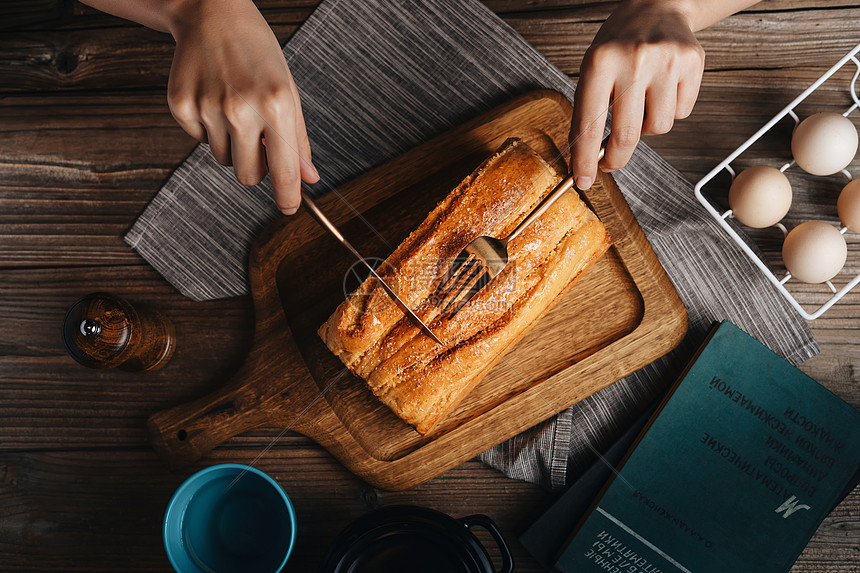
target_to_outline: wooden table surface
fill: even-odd
[[[254,322],[249,296],[195,304],[178,293],[121,240],[122,235],[195,143],[172,121],[164,94],[173,47],[172,38],[63,0],[11,0],[0,13],[0,147],[0,493],[0,571],[169,571],[160,536],[161,517],[171,493],[192,471],[219,462],[250,463],[279,430],[256,431],[231,440],[193,468],[171,473],[161,464],[148,444],[143,422],[153,412],[198,396],[218,386],[239,366],[248,349]],[[852,0],[811,1],[771,0],[699,34],[708,55],[700,98],[694,113],[670,133],[647,141],[688,177],[697,180],[860,40],[860,8]],[[343,526],[372,507],[403,502],[429,506],[458,516],[482,512],[496,520],[512,543],[520,572],[541,570],[516,541],[518,535],[553,499],[555,494],[508,478],[473,460],[413,490],[397,493],[375,490],[351,475],[324,450],[302,436],[288,432],[256,466],[278,479],[295,502],[300,522],[298,546],[285,571],[313,571],[329,542]],[[179,346],[169,366],[154,373],[88,370],[72,361],[62,345],[61,326],[66,310],[84,294],[103,289],[162,310],[176,325]],[[553,0],[484,0],[562,70],[575,78],[584,49],[615,3]],[[823,352],[802,366],[806,372],[854,406],[860,408],[860,288],[811,325]],[[797,572],[860,572],[860,490],[855,490],[825,521],[793,569]],[[281,41],[286,41],[317,4],[316,0],[259,0],[259,4]],[[835,216],[836,187],[800,201],[796,214]],[[843,85],[824,88],[821,97],[842,112],[850,102]],[[854,235],[847,272],[860,273],[860,242]],[[813,303],[825,297],[817,287],[799,289],[801,301]],[[753,151],[764,157],[783,144]]]

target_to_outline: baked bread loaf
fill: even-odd
[[[564,195],[508,245],[509,265],[453,316],[443,316],[431,297],[441,277],[461,250],[478,235],[506,237],[562,179],[553,168],[521,140],[510,139],[438,204],[417,229],[409,235],[377,271],[444,343],[440,346],[420,331],[397,307],[373,278],[366,279],[336,310],[318,332],[327,346],[354,373],[365,380],[372,392],[396,414],[423,434],[429,433],[491,369],[503,354],[527,333],[571,285],[593,265],[612,243],[606,229],[573,190]]]

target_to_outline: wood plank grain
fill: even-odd
[[[0,196],[0,267],[40,266],[52,263],[68,265],[119,264],[140,264],[140,259],[120,238],[174,169],[197,143],[181,130],[171,117],[163,93],[146,95],[60,96],[37,98],[22,96],[0,99]]]
[[[155,410],[184,401],[221,385],[244,360],[253,328],[253,318],[249,297],[244,297],[196,304],[178,293],[147,265],[65,268],[50,266],[41,269],[7,270],[0,273],[0,323],[15,325],[0,340],[0,414],[5,422],[0,427],[0,449],[107,447],[149,447],[145,433],[145,420]],[[67,353],[62,340],[61,331],[65,312],[81,297],[94,291],[108,291],[124,297],[133,303],[148,304],[164,313],[175,324],[177,332],[177,351],[164,369],[155,372],[133,373],[116,370],[92,370],[76,364]]]
[[[158,88],[166,89],[174,48],[174,41],[169,35],[139,26],[58,31],[6,32],[0,44],[0,93],[106,89],[125,89],[136,90]],[[298,26],[274,24],[272,28],[280,43],[286,42]]]
[[[36,169],[37,161],[23,171],[22,183],[48,181],[50,186],[31,189],[1,189],[4,209],[0,213],[0,222],[11,225],[16,221],[28,221],[15,226],[27,229],[27,234],[11,236],[11,227],[5,228],[8,240],[3,241],[4,264],[38,265],[58,259],[68,264],[91,264],[96,261],[123,263],[138,262],[137,258],[117,236],[143,207],[159,183],[169,172],[170,161],[179,161],[194,142],[172,123],[160,96],[134,97],[124,104],[121,96],[98,97],[91,105],[77,105],[68,118],[58,111],[51,118],[50,113],[64,97],[35,99],[31,108],[11,104],[9,98],[3,101],[4,122],[0,123],[0,129],[9,129],[2,141],[4,156],[34,157],[49,165],[66,159],[67,165],[86,174],[51,178]],[[700,177],[784,104],[771,92],[783,85],[785,99],[793,97],[802,86],[784,87],[792,79],[787,77],[767,87],[756,86],[754,72],[733,71],[710,75],[711,83],[705,86],[694,114],[689,120],[680,122],[670,135],[647,139],[660,153],[692,179]],[[141,139],[114,136],[113,128],[130,129],[145,139],[147,132],[140,133],[132,109],[151,107],[141,123],[162,124],[182,143],[172,152],[169,147],[145,142],[143,146],[176,158],[161,160],[153,153],[148,160],[164,164],[165,168],[151,170],[152,177],[137,177],[138,171],[127,171],[122,166],[133,160]],[[89,182],[91,172],[99,174],[98,184],[109,187],[128,180],[135,181],[148,190],[71,189],[69,185]],[[86,138],[103,149],[87,162],[89,151],[75,143],[81,138],[80,124],[91,125],[96,136]],[[86,220],[71,235],[55,221],[69,221],[72,217]],[[26,131],[29,120],[53,134],[45,137]],[[821,70],[809,68],[797,83],[809,82]],[[842,105],[847,95],[832,91],[829,103]],[[74,102],[84,101],[87,96],[66,96]],[[763,102],[755,107],[745,103],[751,100]],[[731,125],[725,122],[726,113],[732,113]],[[26,141],[36,141],[28,147]]]
[[[68,0],[7,0],[0,7],[0,29],[8,29],[44,32],[62,30],[100,29],[114,27],[136,27],[135,23],[112,16],[80,3]],[[292,0],[286,3],[281,0],[255,0],[255,4],[271,25],[280,24],[301,24],[322,0]],[[503,0],[499,1],[485,0],[485,4],[496,12],[519,12],[575,6],[584,3],[581,1],[561,1],[557,0],[546,2],[539,1]]]
[[[0,44],[0,94],[26,91],[103,89],[108,76],[112,88],[147,89],[166,86],[173,50],[173,40],[169,36],[137,26],[71,30],[46,30],[6,33]],[[706,66],[710,70],[735,69],[774,69],[818,64],[842,55],[855,44],[853,24],[860,16],[860,7],[846,6],[835,9],[807,9],[788,19],[783,11],[760,11],[736,15],[700,33],[699,37],[708,54]],[[610,13],[612,4],[602,3],[543,12],[503,14],[504,19],[564,72],[576,76],[582,55],[602,22]],[[273,18],[273,30],[282,44],[294,33],[298,23],[285,23]],[[822,36],[819,29],[829,29],[832,33]]]
[[[298,516],[298,538],[295,551],[284,572],[315,572],[328,545],[344,526],[367,511],[381,506],[408,503],[429,507],[460,517],[482,512],[497,521],[517,559],[517,571],[532,572],[540,571],[515,538],[552,496],[528,483],[514,482],[478,462],[468,462],[429,483],[402,494],[374,490],[353,476],[328,454],[303,437],[292,434],[281,437],[264,460],[255,460],[261,448],[236,445],[221,448],[212,460],[181,472],[169,472],[149,450],[0,453],[0,569],[7,571],[137,571],[170,570],[161,542],[160,527],[165,507],[174,490],[193,472],[211,464],[227,462],[251,464],[275,478],[290,496]]]
[[[162,93],[130,96],[117,94],[93,95],[18,96],[0,99],[0,163],[5,171],[0,191],[0,224],[9,240],[0,244],[0,265],[13,266],[39,265],[56,256],[66,264],[91,264],[95,261],[126,263],[138,261],[118,237],[130,224],[174,168],[196,144],[172,120]],[[690,179],[697,180],[821,73],[822,68],[770,71],[768,86],[760,85],[758,71],[735,71],[706,73],[699,101],[690,119],[678,122],[671,134],[645,139]],[[847,105],[846,79],[842,73],[821,88],[822,104],[839,108]],[[782,146],[783,158],[787,149],[784,142],[773,141],[769,146],[752,150],[761,158]],[[50,251],[40,245],[41,240],[53,244]]]
[[[36,2],[15,0],[4,2],[0,12],[1,27],[34,30],[46,30],[96,28],[115,26],[133,26],[134,24],[102,13],[81,3],[64,0],[40,0]],[[618,5],[617,0],[607,1],[579,0],[480,0],[490,9],[500,15],[515,13],[539,17],[541,12],[552,12],[560,10],[582,10],[596,7],[607,15]],[[293,0],[288,3],[278,0],[254,0],[257,6],[270,23],[302,23],[315,8],[321,0]],[[809,10],[810,2],[802,0],[769,0],[745,10],[749,13],[786,13]],[[831,9],[857,6],[853,0],[832,0],[819,7]]]
[[[97,30],[78,30],[55,32],[6,32],[0,47],[2,92],[71,89],[103,88],[109,85],[122,89],[158,86],[165,86],[173,53],[173,40],[169,35],[138,26],[130,28],[108,28]],[[108,85],[106,78],[112,78]]]
[[[12,571],[149,571],[170,569],[161,544],[160,526],[165,506],[176,487],[194,471],[211,464],[226,462],[251,464],[275,478],[290,496],[298,515],[298,539],[295,552],[285,571],[315,571],[325,551],[340,530],[363,513],[376,507],[407,503],[428,507],[460,517],[476,513],[487,514],[496,521],[514,552],[518,572],[527,573],[542,571],[517,541],[517,536],[553,500],[551,495],[530,484],[513,481],[478,462],[468,462],[408,492],[385,492],[365,485],[307,439],[291,433],[280,437],[264,459],[256,460],[261,445],[228,444],[216,451],[212,460],[181,472],[167,472],[151,451],[137,449],[113,451],[96,450],[19,453],[0,453],[0,564],[0,569]],[[860,490],[854,492],[827,517],[794,567],[792,573],[854,573],[858,540],[857,516],[860,511]],[[278,435],[268,434],[260,440],[274,440]]]
[[[56,268],[9,270],[0,273],[0,323],[17,325],[7,331],[0,344],[0,413],[6,422],[0,426],[0,443],[4,449],[70,447],[147,446],[144,419],[160,408],[179,403],[221,386],[245,358],[254,324],[249,300],[244,298],[196,304],[180,296],[147,266],[115,267],[98,268]],[[163,311],[177,325],[178,349],[170,364],[163,371],[135,374],[113,370],[103,371],[91,370],[75,364],[67,354],[59,335],[65,311],[81,296],[97,290],[116,292],[135,302],[149,303]],[[811,325],[825,352],[802,366],[806,372],[853,405],[860,408],[860,395],[855,391],[860,381],[860,350],[856,343],[860,302],[860,291],[856,291]],[[55,432],[59,424],[65,429],[60,435]]]
[[[743,13],[727,19],[697,34],[706,52],[706,69],[710,71],[737,69],[774,69],[819,65],[823,62],[835,62],[857,43],[855,23],[860,17],[860,8],[846,8],[838,10],[811,10],[803,12],[802,17],[785,19],[780,13]],[[590,44],[606,13],[604,7],[596,6],[580,10],[562,10],[540,17],[514,15],[505,16],[505,20],[543,54],[566,74],[577,77],[583,53]],[[821,36],[820,29],[833,30],[832,35]]]
[[[815,573],[832,572],[855,573],[857,568],[860,539],[860,522],[858,518],[860,507],[860,488],[856,488],[824,521],[791,570],[792,573]]]
[[[169,113],[163,92],[133,96],[116,94],[81,96],[8,97],[0,100],[0,160],[4,163],[4,184],[49,180],[62,187],[101,185],[108,187],[145,181],[156,187],[195,144],[175,123]],[[757,71],[732,71],[706,74],[698,103],[690,119],[678,122],[672,133],[646,140],[683,162],[682,143],[689,150],[687,159],[697,162],[699,171],[710,166],[701,160],[712,149],[729,152],[824,71],[823,67],[768,72],[768,86],[753,81],[762,74]],[[849,99],[844,83],[830,84],[844,78],[843,74],[824,85],[819,93],[827,95],[822,103],[836,107],[847,106]],[[708,138],[704,144],[690,133],[696,133]],[[134,133],[134,137],[119,137],[122,132]],[[686,173],[688,164],[677,165]],[[731,118],[731,129],[725,124]]]
[[[618,5],[618,0],[487,0],[480,0],[494,12],[501,14],[514,12],[537,13],[544,11],[556,11],[560,9],[580,9],[597,6],[608,12]],[[805,11],[812,7],[825,8],[855,7],[857,3],[853,0],[828,0],[824,2],[813,3],[806,0],[769,0],[765,2],[761,2],[744,11],[748,13],[763,12],[771,13],[779,12]]]
[[[73,2],[58,0],[7,0],[0,5],[0,29],[18,28],[41,22],[55,22],[61,19],[67,19],[72,13]]]
[[[56,18],[52,3],[11,1],[0,9],[17,10],[31,25],[0,35],[0,92],[21,94],[20,98],[0,97],[0,317],[7,328],[0,340],[0,448],[72,448],[66,452],[2,452],[0,466],[0,569],[22,571],[168,570],[157,531],[166,499],[187,473],[168,474],[146,445],[142,422],[147,414],[217,387],[243,361],[253,323],[249,299],[197,304],[182,299],[123,244],[118,236],[195,143],[174,125],[166,107],[164,89],[172,52],[172,40],[75,3],[72,17]],[[704,174],[856,42],[857,1],[770,0],[699,35],[708,51],[708,70],[694,115],[667,135],[648,142],[692,180]],[[320,448],[289,432],[266,457],[264,468],[286,485],[300,509],[300,547],[288,571],[312,570],[337,529],[370,506],[402,502],[421,503],[456,515],[482,511],[499,520],[510,541],[549,501],[548,495],[471,461],[409,492],[385,493],[361,484]],[[173,317],[181,334],[177,354],[162,376],[86,370],[70,361],[58,337],[63,314],[79,295],[102,288],[153,304]],[[572,76],[593,34],[616,3],[584,0],[484,0]],[[859,290],[810,325],[824,352],[803,365],[804,370],[853,405],[860,406]],[[795,566],[794,573],[856,573],[860,540],[860,494],[856,490],[824,523]],[[306,16],[317,0],[261,0],[259,4],[283,41]],[[214,451],[212,461],[250,461],[278,432],[261,429],[236,438]],[[540,571],[517,545],[518,571]],[[840,105],[845,93],[826,89],[824,105]],[[754,151],[762,159],[780,148],[777,141]],[[30,93],[7,78],[31,82]],[[138,39],[151,45],[127,46],[124,38]],[[811,288],[801,296],[813,303],[818,296]],[[828,208],[812,200],[805,209]],[[0,15],[0,26],[17,23]],[[92,452],[91,447],[120,449]],[[135,157],[136,145],[147,152]]]
[[[0,6],[0,28],[30,31],[89,30],[117,27],[128,28],[138,26],[136,23],[107,14],[73,0],[46,0],[30,1],[8,0]],[[255,0],[255,3],[270,24],[301,24],[322,0],[293,0],[286,2],[275,0]]]
[[[42,97],[22,96],[0,98],[0,167],[3,171],[1,200],[14,200],[25,198],[38,200],[39,192],[27,190],[19,194],[14,188],[101,188],[105,190],[105,198],[110,198],[112,188],[130,188],[156,190],[176,166],[193,148],[196,142],[181,129],[172,118],[163,92],[132,95],[115,92],[101,95],[58,95]],[[69,193],[68,200],[74,200],[74,193]]]

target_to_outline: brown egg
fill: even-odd
[[[744,170],[733,180],[729,193],[729,204],[734,216],[744,225],[755,228],[762,228],[771,226],[779,222],[786,214],[791,206],[792,198],[791,184],[786,176],[774,167],[760,165],[750,167]]]
[[[836,112],[821,112],[806,118],[795,128],[791,143],[792,154],[798,166],[812,175],[825,176],[835,174],[849,165],[854,158],[858,148],[858,131],[851,120]]]
[[[844,238],[837,228],[827,223],[819,221],[810,221],[801,224],[792,230],[785,239],[782,250],[784,264],[792,276],[803,282],[810,283],[820,283],[829,280],[838,274],[844,265],[847,258],[847,246]]]
[[[840,220],[844,226],[856,233],[860,233],[860,179],[854,179],[844,187],[839,196],[837,203],[837,207]]]

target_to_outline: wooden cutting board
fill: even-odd
[[[678,344],[688,328],[685,309],[611,177],[604,176],[583,196],[613,236],[614,246],[498,364],[431,435],[422,436],[383,406],[325,347],[316,331],[355,285],[350,254],[303,211],[274,221],[256,240],[250,256],[250,282],[255,304],[256,330],[253,347],[244,366],[223,388],[198,400],[156,413],[147,423],[155,449],[173,468],[190,464],[230,437],[260,426],[289,428],[311,437],[367,482],[384,489],[405,489],[421,483],[540,422],[662,356]],[[521,138],[564,172],[567,159],[565,153],[571,109],[567,100],[555,92],[538,91],[516,99],[436,138],[346,184],[318,201],[321,207],[364,256],[386,257],[445,195],[509,137]]]

